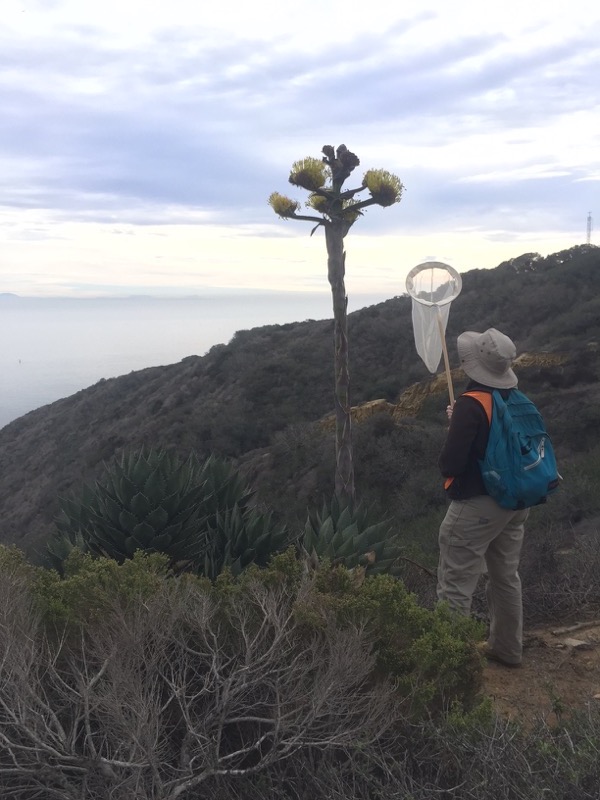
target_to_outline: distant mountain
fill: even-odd
[[[203,457],[213,452],[239,461],[259,487],[261,502],[272,503],[282,513],[299,511],[305,500],[316,501],[329,491],[329,464],[333,448],[332,435],[319,421],[331,412],[333,393],[333,321],[323,320],[260,327],[237,333],[229,344],[215,346],[203,357],[192,356],[170,366],[151,368],[102,382],[19,418],[0,431],[0,541],[32,550],[49,534],[58,508],[57,499],[99,474],[103,463],[124,450],[144,444],[171,448],[185,456],[194,449]],[[544,258],[528,253],[489,270],[473,270],[463,275],[463,292],[452,304],[447,334],[451,363],[457,365],[455,338],[463,330],[496,327],[513,337],[520,352],[562,355],[557,362],[539,360],[522,369],[522,387],[541,403],[565,456],[600,445],[600,247],[578,246]],[[423,471],[411,490],[422,509],[437,490],[435,452],[443,436],[445,399],[432,397],[414,416],[398,423],[381,414],[355,431],[358,487],[381,509],[399,512],[399,490]],[[414,350],[410,298],[401,295],[349,315],[352,405],[357,405],[380,398],[394,405],[404,390],[416,383],[433,381]]]

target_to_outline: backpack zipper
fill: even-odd
[[[542,437],[538,449],[538,457],[536,461],[524,467],[523,470],[527,471],[537,466],[541,461],[544,457],[545,441],[545,437]]]

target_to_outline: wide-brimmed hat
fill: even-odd
[[[516,347],[510,338],[493,327],[482,333],[467,331],[461,334],[457,340],[457,345],[461,366],[466,374],[472,379],[481,384],[494,388],[504,388],[508,389],[517,386],[518,380],[511,366],[516,356]]]

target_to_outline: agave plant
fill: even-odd
[[[110,467],[106,467],[105,479],[97,481],[93,488],[85,484],[80,499],[59,499],[62,515],[56,522],[58,534],[47,549],[57,557],[65,550],[65,542],[70,543],[96,555],[105,555],[120,562],[133,556],[136,550],[166,553],[172,560],[199,563],[205,548],[201,532],[203,527],[202,502],[205,492],[200,465],[195,457],[191,456],[184,462],[166,451],[143,448],[139,451],[126,453]]]
[[[226,566],[236,575],[252,562],[264,567],[272,555],[285,549],[291,542],[286,526],[277,526],[272,521],[272,515],[263,513],[251,505],[255,492],[245,484],[239,473],[230,463],[211,455],[200,469],[205,492],[202,502],[203,530],[206,545],[200,570],[205,576],[214,579]]]
[[[266,566],[272,555],[286,549],[291,542],[287,527],[274,525],[271,514],[264,514],[252,508],[243,508],[236,504],[232,508],[217,512],[208,525],[207,544],[202,571],[205,576],[213,579],[227,566],[235,576],[251,563]]]
[[[351,510],[348,506],[342,507],[335,496],[330,505],[325,503],[321,512],[310,511],[303,531],[302,548],[311,559],[327,559],[334,565],[340,564],[348,568],[363,567],[367,574],[387,573],[400,574],[401,547],[397,536],[391,535],[391,524],[386,520],[370,525],[366,512],[359,506]]]
[[[248,508],[256,492],[244,482],[240,474],[229,462],[211,455],[206,460],[200,468],[199,479],[203,484],[204,488],[202,502],[202,509],[207,518],[208,525],[212,525],[215,517],[218,513],[228,509],[232,509],[237,505],[241,510]]]
[[[64,573],[64,565],[73,549],[77,549],[85,553],[89,551],[86,541],[80,531],[73,530],[67,533],[58,531],[46,542],[46,549],[41,558],[42,562],[47,566],[53,568],[62,574]]]
[[[270,515],[261,514],[250,506],[254,493],[230,464],[211,455],[202,465],[193,454],[184,463],[165,450],[144,449],[124,455],[106,468],[105,476],[92,487],[84,485],[80,498],[60,498],[62,514],[56,521],[57,533],[47,545],[48,560],[59,570],[71,550],[76,547],[84,551],[113,558],[120,563],[129,558],[138,550],[166,553],[174,567],[193,570],[215,578],[226,565],[238,572],[253,561],[264,566],[272,554],[285,548],[289,542],[287,531],[272,524]]]

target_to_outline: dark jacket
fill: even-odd
[[[488,494],[484,485],[478,461],[484,457],[489,435],[489,426],[486,412],[478,400],[463,394],[456,399],[447,436],[439,458],[439,467],[444,478],[455,478],[445,492],[451,500],[464,500],[475,496]],[[486,391],[491,393],[494,389],[471,381],[465,391]],[[500,390],[502,395],[506,400],[511,390]]]

